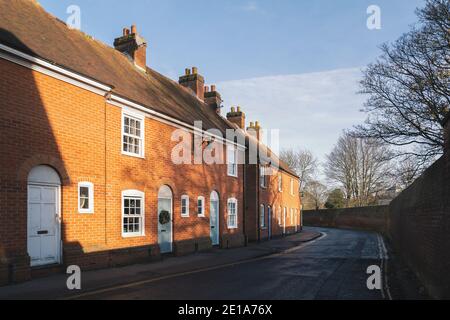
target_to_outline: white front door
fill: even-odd
[[[60,235],[59,190],[59,186],[29,185],[28,188],[28,253],[31,259],[31,267],[60,263],[60,250],[61,240]]]
[[[283,217],[283,234],[286,235],[286,226],[287,212],[287,208],[284,208]]]

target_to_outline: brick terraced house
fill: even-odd
[[[258,142],[245,131],[245,114],[239,132],[246,137],[245,143],[227,139],[227,130],[237,128],[235,114],[229,114],[228,119],[220,115],[221,97],[214,86],[208,87],[196,68],[186,69],[178,84],[148,67],[147,42],[139,35],[135,26],[124,29],[112,48],[79,31],[70,29],[62,22],[49,14],[34,0],[0,0],[0,284],[24,281],[46,269],[76,264],[84,270],[108,267],[155,259],[166,252],[181,255],[209,249],[215,245],[225,248],[244,246],[247,240],[260,240],[300,230],[300,199],[298,195],[298,177],[282,162],[279,175],[264,180],[259,173],[276,155],[270,155],[265,165],[243,165],[250,146]],[[220,150],[227,159],[224,164],[195,163],[195,145],[188,145],[190,163],[174,164],[173,153],[182,140],[174,138],[174,132],[182,132],[193,140],[200,139],[200,151]],[[200,120],[202,126],[200,130],[195,126]],[[277,189],[280,176],[282,189]],[[267,184],[261,187],[259,180]]]
[[[245,197],[246,210],[244,230],[248,241],[256,241],[269,240],[273,238],[298,232],[301,228],[300,180],[295,172],[272,152],[268,147],[261,143],[262,139],[262,129],[259,122],[251,122],[249,127],[245,130],[246,116],[241,107],[232,108],[226,118],[244,133],[246,137],[245,186]],[[256,149],[261,150],[256,155],[257,159],[251,159],[251,151]]]

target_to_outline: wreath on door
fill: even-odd
[[[162,210],[159,215],[159,223],[162,225],[164,225],[170,222],[170,213],[166,210]]]

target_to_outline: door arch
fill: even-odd
[[[210,225],[211,233],[210,231],[211,237],[212,245],[219,245],[220,243],[220,200],[218,192],[214,191],[213,191],[210,196]]]
[[[158,224],[158,242],[160,249],[160,253],[169,253],[173,252],[173,195],[172,191],[170,187],[165,185],[159,189],[158,196],[158,210],[157,214]],[[167,211],[169,215],[167,220],[164,215]]]
[[[35,166],[29,173],[28,178],[27,213],[27,248],[32,267],[34,267],[61,263],[61,251],[62,247],[61,240],[61,214],[60,210],[61,206],[60,202],[61,194],[61,180],[59,174],[52,167],[44,165]]]

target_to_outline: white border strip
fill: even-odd
[[[193,126],[173,118],[165,115],[153,110],[123,98],[116,95],[112,94],[109,103],[116,106],[123,108],[130,107],[138,110],[144,112],[147,116],[151,118],[156,119],[164,123],[169,124],[181,129],[188,129],[189,132],[194,133],[200,133],[199,129]],[[245,150],[246,147],[236,143],[227,139],[202,130],[201,132],[205,135],[216,139],[220,142],[235,145]]]
[[[24,59],[33,63],[40,66],[66,76],[72,78],[96,88],[107,92],[112,90],[112,87],[105,85],[101,83],[67,70],[50,63],[42,59],[34,57],[4,45],[0,43],[0,49],[4,51]]]
[[[94,93],[104,96],[108,93],[112,93],[113,88],[78,74],[57,66],[39,58],[37,58],[4,45],[0,43],[0,58],[1,58],[52,77],[65,82],[87,90]],[[142,111],[147,115],[152,118],[167,124],[173,125],[178,128],[186,128],[195,133],[199,133],[200,131],[192,125],[183,122],[155,111],[143,106],[113,94],[111,94],[111,98],[109,102],[114,105],[122,108],[129,107]],[[223,143],[232,144],[237,146],[242,150],[246,150],[245,146],[236,143],[227,139],[202,130],[202,133]]]

